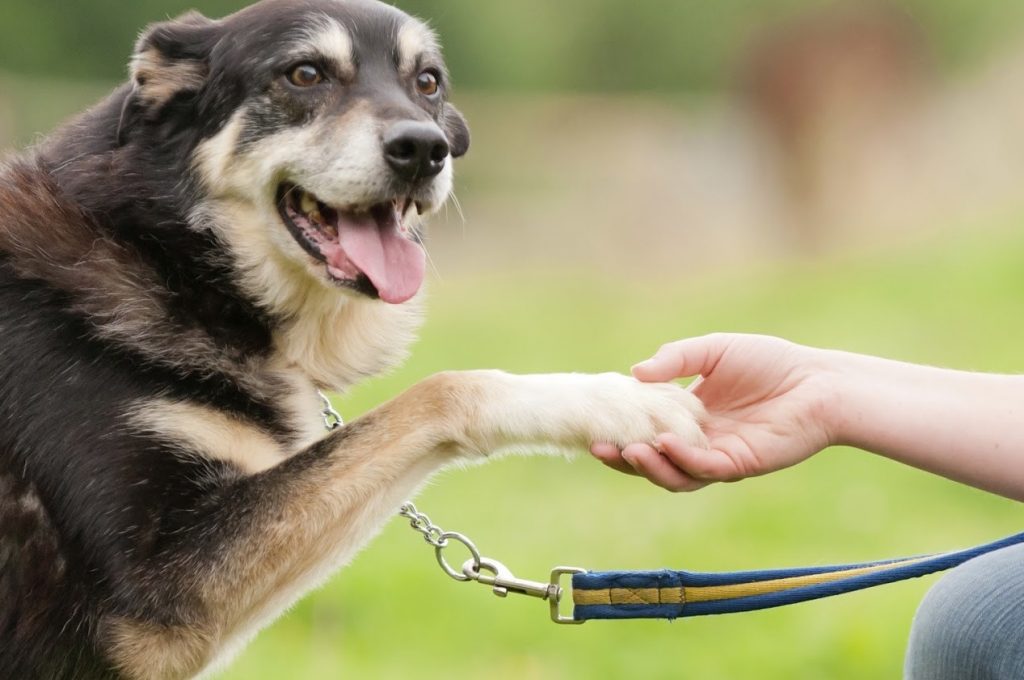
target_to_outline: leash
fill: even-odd
[[[756,611],[829,597],[945,571],[982,555],[1024,542],[1024,533],[991,543],[957,552],[859,564],[727,573],[708,573],[680,571],[618,572],[583,572],[573,576],[574,619],[581,622],[602,619],[668,619]]]
[[[510,593],[548,600],[551,619],[557,624],[581,624],[591,620],[668,619],[746,612],[784,606],[829,597],[945,571],[985,554],[1024,543],[1024,533],[980,546],[956,552],[846,565],[719,573],[664,570],[654,571],[592,571],[571,567],[555,567],[546,583],[516,578],[501,562],[483,556],[471,540],[458,532],[447,532],[435,525],[411,503],[406,503],[399,514],[434,547],[437,560],[446,574],[460,582],[474,581],[491,587],[495,595],[506,598]],[[445,551],[454,543],[462,544],[471,554],[458,571],[445,559]],[[562,614],[561,607],[567,591],[562,585],[565,576],[571,576],[571,600],[574,606],[571,615]]]
[[[582,624],[590,620],[669,619],[746,612],[772,608],[834,596],[945,571],[985,554],[1024,543],[1024,533],[983,545],[955,552],[845,565],[718,573],[663,570],[657,571],[616,571],[596,572],[574,567],[554,567],[547,582],[519,579],[502,563],[484,556],[470,539],[461,533],[446,531],[436,525],[412,503],[406,503],[399,512],[434,550],[438,564],[449,577],[460,582],[475,582],[491,587],[494,594],[503,598],[512,593],[548,601],[551,620],[559,624]],[[333,430],[343,426],[342,418],[322,394],[325,407],[323,413],[326,429]],[[457,570],[448,561],[445,552],[455,544],[461,545],[470,555]],[[567,590],[561,583],[571,575],[572,615],[563,614],[562,608]]]

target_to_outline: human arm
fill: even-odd
[[[668,381],[679,377],[702,376],[693,390],[709,410],[704,428],[711,442],[708,450],[682,444],[669,434],[656,439],[657,450],[648,444],[635,444],[623,450],[596,444],[594,455],[615,469],[637,473],[670,490],[690,492],[714,482],[731,481],[769,473],[798,463],[831,445],[849,445],[1004,496],[1024,501],[1024,376],[993,375],[934,368],[843,352],[806,347],[772,337],[718,334],[667,344],[651,359],[633,368],[637,377],[648,382]]]

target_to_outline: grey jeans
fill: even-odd
[[[905,680],[1024,680],[1024,545],[1009,548],[980,557],[956,568],[938,582],[925,597],[915,617],[905,663]]]

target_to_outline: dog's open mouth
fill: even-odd
[[[398,198],[380,203],[361,211],[340,209],[325,204],[311,193],[293,184],[282,184],[278,189],[277,204],[281,218],[295,239],[312,257],[325,264],[328,277],[335,282],[376,297],[390,304],[401,304],[414,297],[422,286],[425,274],[425,253],[404,224],[404,217],[412,206],[411,199]]]

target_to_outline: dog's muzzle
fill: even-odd
[[[356,210],[330,206],[320,201],[315,195],[296,185],[281,184],[277,199],[280,216],[293,236],[309,255],[325,265],[328,277],[334,282],[393,304],[403,303],[415,296],[423,282],[425,271],[425,252],[405,222],[413,203],[411,198],[385,200],[366,209]]]

